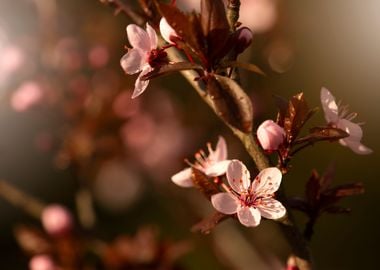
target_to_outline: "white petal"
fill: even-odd
[[[272,198],[263,198],[261,201],[260,206],[259,204],[258,209],[260,213],[264,218],[271,219],[278,219],[282,217],[286,214],[286,210],[284,206],[278,201]]]
[[[171,37],[176,36],[178,36],[177,35],[174,29],[172,28],[164,17],[162,17],[160,21],[160,26],[159,24],[160,32],[164,40],[169,43],[174,43],[171,41]]]
[[[147,23],[146,25],[146,29],[149,37],[150,43],[150,50],[156,49],[158,44],[158,40],[157,35],[154,29]]]
[[[120,63],[122,67],[127,74],[134,74],[141,71],[143,65],[145,61],[144,60],[140,50],[135,49],[131,49],[121,58]]]
[[[240,207],[237,212],[238,218],[241,224],[248,227],[254,227],[260,224],[261,216],[259,210],[253,207]]]
[[[179,186],[184,187],[192,187],[193,185],[192,178],[191,180],[192,174],[192,170],[191,168],[187,168],[183,170],[172,176],[171,179],[173,182]]]
[[[223,175],[226,173],[228,167],[230,162],[232,162],[229,160],[223,160],[225,161],[218,162],[211,166],[207,167],[205,171],[204,171],[207,176],[212,177]]]
[[[271,167],[263,170],[257,175],[252,184],[251,188],[251,192],[257,195],[270,195],[277,191],[281,183],[282,175],[281,171],[277,168],[275,167]]]
[[[344,146],[346,146],[348,147],[354,152],[357,154],[363,155],[370,154],[374,151],[361,143],[357,141],[346,139],[342,139],[338,141]]]
[[[248,189],[250,185],[250,174],[246,167],[243,163],[238,160],[232,160],[229,165],[227,169],[227,179],[230,185],[236,192],[240,193],[248,191]]]
[[[320,95],[322,107],[324,111],[326,121],[329,122],[335,123],[338,119],[338,107],[337,105],[334,97],[326,88],[322,87]]]
[[[132,95],[132,99],[137,97],[143,93],[147,87],[149,83],[149,80],[140,80],[142,79],[140,78],[154,69],[149,66],[145,66],[141,73],[139,75],[135,83],[135,87],[134,91]]]
[[[230,215],[236,213],[239,203],[238,199],[233,195],[230,193],[229,193],[224,192],[213,195],[212,194],[211,200],[212,204],[216,210],[224,214]]]
[[[138,26],[134,24],[129,24],[126,29],[129,42],[132,46],[133,47],[141,50],[145,52],[149,52],[150,50],[150,44],[151,44],[149,35],[148,34],[145,30]]]
[[[221,136],[220,135],[217,143],[216,148],[213,154],[214,160],[217,161],[222,161],[227,159],[227,145],[225,139]]]
[[[337,127],[343,130],[349,134],[350,135],[347,139],[355,141],[360,141],[363,135],[363,132],[361,127],[357,124],[345,119],[340,119],[337,124]]]

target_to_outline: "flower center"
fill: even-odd
[[[161,66],[169,63],[167,56],[167,53],[163,50],[158,49],[154,49],[150,51],[148,55],[148,60],[147,60],[149,64],[152,68],[160,67]]]

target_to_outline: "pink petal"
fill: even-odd
[[[243,163],[238,160],[232,160],[229,165],[227,169],[227,179],[230,185],[235,191],[239,193],[246,192],[248,189],[250,185],[250,174],[246,167]]]
[[[150,51],[151,43],[150,38],[147,32],[145,31],[140,27],[134,24],[129,24],[126,29],[129,42],[132,46],[134,48],[139,49],[145,52],[149,52]]]
[[[346,139],[342,139],[338,141],[344,146],[346,146],[348,147],[354,152],[357,154],[363,155],[370,154],[374,151],[361,143],[357,141],[353,140]]]
[[[146,29],[149,37],[150,43],[150,50],[156,49],[158,45],[158,40],[157,35],[154,29],[147,23],[146,25]]]
[[[191,168],[187,168],[183,170],[172,176],[171,179],[173,182],[179,186],[184,187],[192,187],[193,185],[192,178],[191,180],[192,174],[192,170]]]
[[[257,175],[252,184],[251,188],[251,192],[257,195],[270,195],[277,191],[281,183],[282,175],[281,171],[277,168],[275,167],[271,167],[263,170]]]
[[[121,58],[120,63],[124,71],[128,74],[134,74],[141,71],[142,67],[145,63],[145,59],[140,50],[135,49],[131,49]]]
[[[248,227],[254,227],[260,224],[261,216],[259,210],[253,207],[249,207],[243,206],[245,207],[240,207],[237,212],[238,218],[241,224]]]
[[[217,161],[222,161],[227,159],[227,145],[225,139],[221,136],[220,135],[217,143],[216,148],[212,155],[214,160]]]
[[[204,171],[207,176],[213,177],[223,175],[226,173],[228,167],[230,162],[232,161],[228,160],[223,160],[225,161],[218,162],[213,165],[209,167]]]
[[[271,219],[278,219],[282,217],[286,214],[286,210],[284,206],[278,201],[272,198],[265,198],[261,200],[261,204],[257,207],[260,213],[264,218]]]
[[[337,127],[343,130],[349,134],[350,135],[347,139],[355,141],[360,141],[363,135],[363,132],[361,127],[357,124],[345,119],[340,119],[337,124]]]
[[[320,95],[322,107],[324,111],[326,121],[329,122],[335,123],[338,119],[338,107],[337,105],[334,97],[326,88],[322,87]]]
[[[233,195],[230,193],[229,193],[224,192],[213,195],[212,194],[211,200],[212,204],[216,210],[224,214],[230,215],[236,213],[239,203],[238,199]]]
[[[134,91],[132,95],[132,99],[137,97],[143,93],[147,87],[149,83],[149,80],[140,80],[142,79],[140,78],[154,69],[147,65],[142,71],[139,75],[135,83],[135,87]]]

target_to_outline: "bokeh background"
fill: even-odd
[[[127,41],[125,28],[130,21],[122,14],[114,16],[114,9],[94,0],[75,1],[31,0],[1,0],[0,8],[0,178],[47,203],[61,203],[76,213],[78,189],[92,193],[96,221],[89,219],[91,233],[108,242],[121,234],[133,235],[142,225],[155,225],[162,238],[191,243],[192,249],[178,261],[184,269],[281,269],[289,250],[273,222],[268,221],[254,229],[246,229],[231,220],[220,225],[208,236],[190,233],[190,226],[212,211],[208,202],[194,190],[182,189],[172,184],[170,176],[185,166],[183,159],[191,156],[208,142],[216,143],[219,134],[227,139],[230,156],[249,162],[241,145],[201,101],[180,74],[153,80],[145,94],[133,101],[129,99],[135,77],[124,75],[118,63]],[[303,195],[305,182],[314,168],[322,173],[333,161],[337,169],[335,183],[362,181],[366,188],[366,194],[345,200],[342,204],[353,209],[350,215],[326,215],[319,220],[311,245],[317,269],[376,269],[378,264],[378,245],[380,238],[378,166],[379,155],[380,49],[380,0],[357,1],[353,0],[318,1],[242,0],[244,10],[241,20],[255,32],[253,44],[239,59],[257,64],[267,73],[266,77],[242,71],[242,83],[255,104],[256,124],[277,114],[272,94],[288,97],[303,91],[311,107],[319,106],[319,93],[322,86],[326,87],[340,100],[358,114],[358,122],[365,122],[363,143],[375,151],[369,156],[359,156],[338,144],[321,143],[304,151],[292,161],[293,168],[283,181],[289,195]],[[28,259],[17,244],[13,233],[15,224],[30,224],[41,226],[37,220],[0,198],[0,247],[1,269],[27,269]],[[311,120],[310,126],[325,124],[320,110]],[[197,1],[177,1],[182,9],[192,8]],[[296,215],[301,227],[305,221],[302,215]]]

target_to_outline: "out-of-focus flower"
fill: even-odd
[[[155,31],[148,23],[146,26],[146,31],[134,24],[129,24],[126,29],[129,42],[133,48],[129,49],[127,53],[122,57],[120,62],[122,67],[127,74],[134,74],[140,72],[140,73],[135,83],[135,88],[131,98],[135,98],[143,93],[149,84],[149,80],[143,80],[140,78],[153,70],[154,67],[161,64],[165,60],[167,56],[165,52],[157,49],[157,36]]]
[[[227,147],[226,142],[224,138],[220,136],[216,146],[215,150],[212,149],[210,144],[207,145],[209,153],[208,157],[202,150],[195,155],[196,161],[191,167],[187,168],[172,176],[171,180],[176,184],[182,187],[190,187],[194,185],[191,178],[192,172],[192,167],[196,169],[201,171],[210,177],[214,177],[219,176],[225,174],[228,166],[230,162],[227,158]]]
[[[275,121],[270,120],[266,120],[258,127],[257,132],[257,137],[263,149],[267,151],[273,151],[277,150],[279,146],[283,143],[285,136],[286,135],[284,129],[274,122]]]
[[[70,72],[79,70],[83,65],[84,56],[81,51],[77,40],[71,37],[66,37],[59,40],[59,41],[54,49],[54,51],[51,59],[48,59],[48,61],[52,61],[53,66],[61,70]]]
[[[135,102],[132,102],[130,98],[130,91],[123,91],[117,95],[113,103],[112,107],[115,114],[117,116],[124,119],[127,119],[134,115],[138,112],[140,107],[140,104],[137,99]]]
[[[372,150],[361,143],[363,133],[362,129],[359,124],[351,122],[358,115],[355,113],[348,113],[348,106],[341,106],[336,103],[335,98],[327,89],[323,87],[320,94],[322,106],[324,111],[325,118],[329,125],[343,130],[349,134],[349,136],[345,138],[339,140],[340,144],[348,147],[353,151],[358,154],[369,154],[373,152]]]
[[[161,35],[166,42],[173,44],[175,44],[175,40],[174,39],[179,37],[175,30],[171,27],[165,18],[163,18],[165,17],[161,18],[159,26]]]
[[[111,160],[102,165],[96,177],[96,180],[94,186],[94,195],[101,205],[108,209],[108,210],[117,212],[126,210],[138,199],[142,189],[142,182],[138,175],[126,163],[121,160]]]
[[[90,65],[94,68],[101,68],[107,65],[107,64],[109,60],[109,53],[106,47],[101,45],[97,45],[90,50],[88,54],[88,58]]]
[[[24,55],[23,51],[19,48],[15,46],[8,46],[4,48],[0,48],[0,72],[3,73],[9,74],[17,70],[21,67],[24,62]]]
[[[28,109],[39,102],[42,98],[43,96],[43,92],[40,85],[36,82],[32,81],[27,81],[22,84],[19,88],[15,90],[12,94],[10,102],[13,109],[20,112],[24,111]]]
[[[59,269],[57,267],[50,256],[46,255],[37,255],[33,257],[32,257],[30,261],[29,262],[29,269],[32,270],[55,270]]]
[[[66,208],[60,205],[56,204],[52,204],[44,208],[41,216],[41,220],[44,228],[50,235],[54,236],[58,236],[63,235],[71,231],[73,223],[71,214]]]
[[[222,213],[229,215],[237,213],[238,218],[241,224],[248,227],[258,226],[262,217],[270,219],[278,219],[282,217],[286,214],[286,209],[281,203],[273,198],[274,194],[278,189],[280,185],[282,176],[280,170],[275,167],[267,168],[261,171],[251,183],[250,174],[245,165],[238,160],[232,160],[229,165],[227,171],[227,180],[232,189],[231,192],[224,192],[216,194],[211,197],[211,202],[215,209]]]

